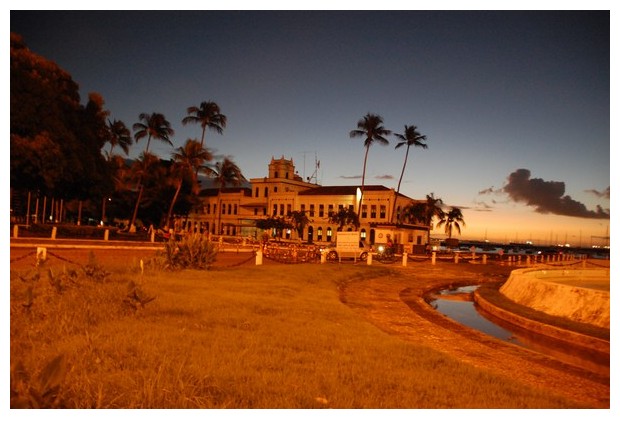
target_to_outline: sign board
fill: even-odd
[[[375,243],[380,244],[384,244],[388,242],[388,238],[387,240],[388,234],[394,241],[394,238],[391,233],[391,230],[387,229],[376,229],[375,232]]]
[[[359,247],[360,237],[359,232],[337,232],[336,243],[336,249],[339,254],[344,253],[355,253],[359,252]]]

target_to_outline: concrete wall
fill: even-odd
[[[509,299],[517,303],[554,316],[564,317],[576,321],[610,329],[610,314],[609,269],[583,269],[579,270],[565,269],[521,269],[514,270],[506,283],[498,290]]]

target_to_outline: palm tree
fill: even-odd
[[[108,159],[112,159],[112,152],[115,147],[118,146],[122,149],[126,156],[128,155],[129,149],[133,142],[130,132],[122,121],[118,120],[113,121],[108,120],[108,124],[109,142],[111,147],[108,155]]]
[[[391,131],[384,128],[383,125],[383,118],[379,115],[368,113],[357,123],[357,129],[350,131],[350,138],[364,137],[364,145],[366,149],[364,158],[361,191],[361,197],[358,206],[357,214],[359,214],[361,210],[362,201],[364,193],[364,189],[366,169],[367,159],[370,146],[375,142],[378,142],[383,145],[388,145],[389,143],[385,137],[390,135]]]
[[[176,189],[167,214],[165,225],[169,223],[172,216],[172,212],[179,195],[183,182],[183,178],[191,173],[192,192],[196,193],[199,191],[198,186],[198,172],[203,171],[209,172],[212,171],[204,165],[213,159],[213,154],[201,146],[200,142],[194,139],[187,139],[185,146],[179,148],[173,152],[173,163],[171,169],[174,177],[173,179],[176,183]]]
[[[338,226],[337,230],[341,232],[343,228],[348,225],[353,225],[357,231],[360,225],[358,214],[355,212],[352,207],[346,208],[342,207],[344,208],[340,208],[338,212],[332,214],[329,218],[329,223],[337,224]]]
[[[425,149],[429,148],[427,144],[423,143],[426,139],[426,135],[420,134],[417,129],[417,126],[413,125],[409,126],[405,125],[405,130],[404,134],[393,133],[400,141],[396,144],[395,149],[399,148],[406,145],[407,150],[406,151],[405,158],[398,184],[397,191],[398,193],[400,191],[400,187],[404,173],[407,163],[410,146],[419,147]]]
[[[287,217],[290,221],[291,226],[295,229],[298,234],[299,239],[301,240],[303,236],[303,231],[306,225],[307,225],[311,222],[304,211],[292,211]]]
[[[220,162],[216,163],[215,168],[211,169],[212,173],[215,177],[215,183],[219,184],[218,201],[218,211],[217,234],[222,234],[221,223],[221,217],[222,211],[221,202],[222,198],[221,197],[223,188],[228,185],[239,186],[242,182],[246,180],[238,166],[234,163],[230,157],[226,157]]]
[[[137,183],[138,195],[129,227],[129,231],[132,232],[135,230],[135,224],[140,203],[143,195],[144,187],[142,183],[146,176],[150,174],[155,166],[159,164],[160,160],[157,156],[144,151],[132,166],[133,174],[138,179]]]
[[[433,220],[436,218],[440,220],[444,220],[445,214],[442,208],[443,202],[441,198],[435,198],[434,193],[426,194],[426,202],[419,202],[413,203],[403,209],[403,215],[405,219],[416,222],[420,222],[428,227],[427,234],[427,243],[430,243],[430,232],[433,228]]]
[[[152,138],[166,142],[172,146],[174,145],[170,139],[174,134],[174,130],[172,129],[170,124],[166,119],[162,113],[153,113],[150,115],[146,113],[143,113],[139,115],[140,122],[133,124],[133,130],[135,131],[134,138],[136,142],[144,137],[148,137],[145,153],[148,153],[149,146]]]
[[[461,226],[465,226],[463,215],[460,209],[456,207],[452,207],[445,215],[440,221],[437,226],[445,225],[445,232],[448,236],[449,240],[452,236],[452,232],[454,228],[460,235],[461,231]]]
[[[204,142],[206,127],[220,134],[222,134],[227,122],[227,117],[220,112],[220,107],[214,102],[209,100],[209,101],[201,103],[199,107],[193,106],[187,109],[188,116],[184,117],[181,124],[185,125],[191,123],[199,123],[202,129],[202,135],[200,143],[204,148]]]

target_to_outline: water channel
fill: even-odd
[[[544,354],[566,363],[603,375],[609,375],[610,371],[609,356],[595,351],[557,340],[553,340],[542,335],[534,333],[501,320],[483,311],[473,301],[473,292],[480,286],[473,285],[460,287],[453,289],[444,289],[434,295],[436,299],[429,302],[440,313],[461,324],[472,328],[501,340]]]

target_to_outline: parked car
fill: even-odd
[[[359,252],[354,256],[350,255],[352,254],[339,255],[337,250],[336,243],[332,243],[326,247],[325,247],[320,251],[326,254],[326,259],[329,261],[337,261],[341,259],[341,258],[358,259],[362,261],[366,261],[368,257],[368,253],[371,252],[371,247],[360,241],[359,244]]]

